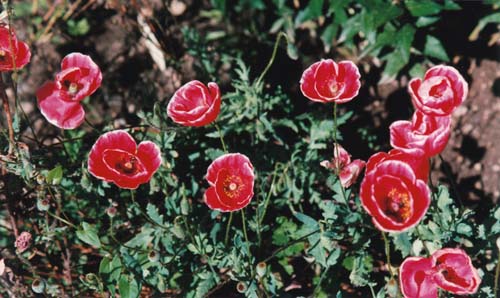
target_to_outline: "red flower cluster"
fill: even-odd
[[[162,161],[160,151],[157,145],[149,141],[143,141],[137,146],[135,141],[125,130],[117,130],[101,135],[91,149],[88,161],[88,171],[94,176],[107,182],[112,182],[119,187],[129,189],[136,189],[140,184],[147,183],[160,166]]]
[[[195,126],[197,127],[206,125],[214,121],[219,114],[221,102],[221,96],[219,88],[217,84],[213,82],[208,83],[208,88],[200,82],[195,80],[184,85],[175,92],[167,107],[167,114],[176,123],[186,126]]]
[[[409,91],[412,101],[417,109],[411,122],[407,121],[396,121],[390,126],[391,144],[394,147],[409,152],[419,149],[423,152],[425,156],[430,157],[439,154],[445,147],[449,137],[451,129],[451,114],[457,106],[461,104],[467,96],[468,86],[464,79],[454,67],[439,65],[431,68],[426,73],[423,81],[417,78],[410,81],[409,86]]]
[[[250,161],[245,155],[238,153],[221,155],[211,163],[207,170],[206,179],[210,185],[205,194],[204,199],[209,208],[225,212],[238,210],[243,208],[249,204],[253,196],[254,178],[253,166]]]
[[[65,129],[73,129],[81,125],[85,118],[85,112],[80,103],[84,98],[91,95],[100,87],[102,79],[102,74],[98,66],[92,60],[89,56],[78,53],[71,53],[62,60],[61,67],[61,71],[56,76],[55,81],[46,82],[43,86],[38,89],[36,94],[41,112],[49,122],[58,127]]]
[[[360,80],[360,74],[356,65],[350,61],[342,61],[337,63],[330,59],[326,59],[315,63],[305,70],[300,81],[300,87],[303,95],[313,101],[320,102],[326,102],[345,103],[357,96],[361,85]]]
[[[0,25],[0,71],[10,71],[23,68],[29,62],[31,57],[31,53],[27,44],[21,41],[18,41],[16,35],[9,28],[4,25]]]
[[[463,250],[459,249],[446,248],[434,252],[429,258],[417,257],[411,257],[406,259],[400,266],[400,284],[402,292],[405,298],[438,298],[438,288],[445,290],[458,295],[474,294],[477,290],[481,282],[481,280],[476,270],[473,266],[470,258]]]
[[[325,167],[325,168],[334,170],[338,174],[341,184],[345,188],[350,187],[356,180],[365,166],[365,161],[358,159],[351,162],[351,157],[349,153],[339,144],[334,144],[333,156],[334,156],[331,162],[327,160],[320,162],[321,166]]]
[[[400,232],[416,225],[423,218],[430,204],[430,191],[426,185],[428,179],[429,165],[428,158],[438,154],[444,149],[450,135],[451,125],[451,113],[465,98],[467,94],[467,83],[454,68],[447,66],[436,66],[427,71],[423,81],[414,78],[410,83],[409,90],[416,108],[412,121],[396,121],[390,127],[390,142],[395,149],[388,153],[377,153],[370,158],[367,165],[366,174],[361,186],[360,196],[364,209],[370,214],[375,225],[382,231]]]

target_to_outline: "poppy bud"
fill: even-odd
[[[45,282],[42,280],[37,278],[33,280],[31,287],[34,293],[40,294],[44,292],[45,288]]]

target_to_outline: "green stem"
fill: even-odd
[[[339,152],[337,140],[337,132],[338,128],[337,117],[337,104],[335,101],[334,103],[333,115],[334,119],[334,126],[333,135],[335,150],[336,159],[340,158],[339,157]],[[339,171],[337,160],[335,160],[336,164],[335,165],[335,173],[339,181],[343,198],[346,203],[347,205],[348,203],[348,199],[346,196],[345,190],[340,180]]]
[[[274,61],[276,56],[279,43],[282,37],[288,42],[287,35],[283,32],[279,32],[275,42],[272,54],[270,59],[267,65],[259,77],[256,82],[256,85],[258,85],[263,79],[265,75],[268,71],[272,65]]]
[[[266,214],[267,209],[274,186],[277,176],[277,166],[275,166],[275,168],[269,191],[268,192],[264,201],[264,208],[262,214],[258,219],[258,222],[260,225],[263,221]]]
[[[230,213],[226,228],[224,242],[225,246],[227,246],[228,240],[229,232],[231,225],[231,224],[233,217],[233,212],[230,212]]]
[[[497,264],[495,273],[494,288],[494,292],[493,290],[494,295],[497,295],[498,291],[498,286],[500,274],[500,248],[499,248]]]
[[[313,291],[313,297],[316,297],[317,292],[321,289],[321,285],[324,278],[325,278],[326,274],[329,270],[330,266],[327,266],[324,271],[321,275],[317,285],[316,286]]]
[[[382,233],[381,231],[384,240],[385,246],[385,250],[387,261],[388,268],[391,276],[391,279],[394,280],[394,274],[392,270],[392,268],[390,256],[390,244],[388,239],[386,233],[382,231]]]
[[[303,241],[308,238],[308,237],[317,233],[320,232],[320,229],[318,229],[301,237],[290,242],[288,244],[277,249],[268,257],[261,262],[263,262],[267,263],[272,259],[280,252],[295,244]]]
[[[216,128],[219,134],[219,136],[222,146],[224,153],[228,154],[228,151],[223,138],[222,132],[220,128],[217,123],[214,123],[214,125]]]
[[[246,219],[244,209],[241,209],[242,223],[244,236],[247,248],[248,257],[250,262],[251,270],[251,276],[254,276],[254,267],[251,261],[251,257],[250,244],[247,233],[246,223]]]
[[[49,211],[47,211],[48,214],[54,218],[62,222],[75,229],[78,229],[75,225],[68,221],[62,218],[57,215],[52,213]]]

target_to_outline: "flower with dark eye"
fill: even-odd
[[[360,74],[356,65],[350,61],[342,61],[337,63],[330,59],[326,59],[315,63],[305,70],[300,81],[300,88],[304,96],[313,101],[326,103],[328,102],[345,103],[357,96],[361,85],[360,80]]]
[[[413,167],[402,158],[398,158],[382,152],[374,155],[368,160],[366,168],[366,173],[361,186],[360,193],[360,197],[362,205],[368,214],[372,216],[372,220],[375,226],[382,231],[391,232],[402,232],[418,224],[425,214],[430,204],[430,191],[425,182],[417,177]]]
[[[204,199],[209,208],[225,212],[238,210],[243,208],[249,204],[253,196],[254,178],[253,166],[250,161],[244,154],[237,153],[223,155],[214,160],[207,170],[206,178],[210,185],[205,194]]]
[[[101,85],[102,77],[100,69],[92,60],[89,56],[78,53],[71,53],[64,58],[61,64],[61,71],[56,76],[56,80],[47,82],[37,90],[36,94],[41,112],[50,123],[58,127],[65,129],[73,129],[81,125],[85,118],[85,112],[80,101],[94,93]]]
[[[411,80],[408,88],[413,102],[416,108],[426,114],[438,116],[442,116],[451,114],[457,106],[461,104],[466,99],[468,91],[468,85],[460,73],[454,68],[450,66],[439,65],[433,67],[426,72],[423,79],[417,78]]]
[[[91,149],[88,161],[88,171],[94,176],[107,182],[111,182],[122,188],[131,189],[136,189],[140,184],[147,183],[160,166],[162,161],[160,151],[157,145],[149,141],[143,141],[137,146],[135,141],[125,130],[117,130],[101,135]]]
[[[481,282],[481,279],[478,274],[477,270],[473,267],[471,259],[463,250],[456,248],[447,248],[436,251],[431,257],[435,263],[435,269],[434,280],[439,287],[445,290],[458,295],[464,295],[476,293]]]
[[[31,57],[31,53],[27,44],[21,41],[18,41],[16,35],[7,27],[3,25],[0,25],[0,71],[11,71],[15,69],[20,69],[24,67],[29,62]]]

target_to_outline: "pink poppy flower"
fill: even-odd
[[[320,165],[328,169],[331,169],[338,173],[340,181],[343,187],[347,188],[353,184],[357,179],[359,175],[365,166],[365,162],[359,159],[355,160],[351,162],[351,157],[349,153],[339,144],[334,144],[333,156],[334,156],[331,162],[327,160],[321,162]]]
[[[423,81],[419,78],[412,79],[409,84],[409,92],[416,108],[426,114],[438,116],[442,116],[451,114],[455,108],[459,105],[466,99],[468,91],[468,84],[457,70],[450,66],[439,65],[433,67],[426,72]]]
[[[73,129],[81,125],[85,118],[85,112],[80,103],[84,98],[91,95],[101,86],[102,74],[98,66],[92,60],[89,56],[78,53],[71,53],[62,60],[61,67],[61,72],[58,73],[54,82],[50,81],[46,83],[38,89],[36,94],[41,112],[50,123],[58,127],[65,129]]]
[[[0,25],[0,71],[11,71],[15,69],[20,69],[24,67],[29,62],[31,57],[31,53],[27,44],[21,41],[18,41],[14,33],[11,34],[10,29],[4,25]]]
[[[121,188],[130,189],[135,189],[141,184],[149,182],[152,176],[157,170],[162,162],[160,150],[157,145],[149,141],[143,141],[137,146],[135,141],[125,130],[115,130],[101,135],[93,146],[90,152],[88,162],[88,171],[97,178],[107,182],[111,182]]]
[[[28,249],[30,247],[32,239],[32,235],[28,232],[22,232],[17,238],[15,242],[15,246],[17,250],[18,253],[22,253]]]
[[[480,278],[477,271],[473,266],[470,257],[463,250],[456,248],[446,248],[436,251],[431,257],[435,263],[435,269],[434,280],[439,287],[445,290],[458,295],[464,295],[476,293],[481,282]]]
[[[375,226],[382,231],[393,232],[401,232],[415,226],[424,216],[430,204],[430,191],[425,181],[419,179],[411,165],[405,161],[407,156],[398,152],[390,154],[381,152],[374,155],[369,159],[367,163],[365,176],[362,182],[360,192],[361,203],[368,214],[372,216],[372,220]]]
[[[175,92],[167,107],[167,114],[173,121],[181,125],[188,126],[193,126],[197,127],[207,125],[215,120],[219,114],[221,102],[221,96],[219,88],[217,84],[213,82],[208,83],[208,88],[202,83],[196,80],[193,80],[184,85]]]
[[[414,257],[407,257],[401,265],[399,271],[400,271],[399,278],[401,290],[405,298],[438,298],[438,288],[433,279],[434,267],[434,263],[430,258]]]
[[[418,110],[414,113],[412,121],[396,121],[390,125],[390,142],[393,147],[410,154],[420,154],[414,151],[422,151],[426,157],[431,157],[440,153],[445,147],[449,138],[451,130],[451,116],[435,116],[427,115]]]
[[[300,81],[300,87],[303,95],[313,101],[320,102],[328,102],[345,103],[357,96],[361,85],[360,80],[360,74],[356,65],[350,61],[342,61],[337,63],[330,59],[326,59],[315,63],[305,70]]]
[[[254,178],[253,166],[250,161],[244,154],[237,153],[223,155],[214,160],[210,165],[207,170],[206,178],[210,186],[205,193],[204,200],[210,209],[217,210],[224,212],[240,210],[249,204],[253,196]]]

